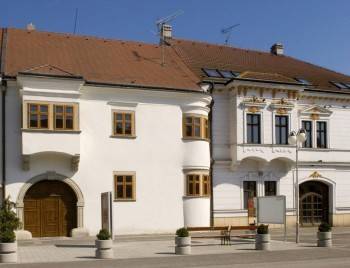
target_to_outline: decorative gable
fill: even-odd
[[[312,119],[316,120],[321,117],[329,117],[333,112],[330,110],[326,108],[322,107],[318,105],[312,105],[300,111],[300,114],[306,116],[310,116]]]
[[[53,76],[64,77],[77,78],[81,78],[81,76],[79,76],[67,71],[55,66],[48,64],[44,64],[46,65],[43,65],[35,67],[19,72],[19,74],[32,75],[36,75]]]

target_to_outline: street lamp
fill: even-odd
[[[304,129],[300,129],[296,132],[297,131],[292,131],[289,135],[288,139],[288,143],[291,145],[295,145],[296,151],[296,159],[295,163],[296,177],[295,196],[296,195],[295,199],[296,213],[296,243],[299,243],[299,189],[298,168],[298,155],[299,149],[301,144],[306,141],[307,137],[306,132]]]

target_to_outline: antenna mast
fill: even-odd
[[[184,13],[184,11],[180,10],[178,10],[172,14],[168,16],[157,20],[156,23],[157,29],[157,33],[160,37],[160,43],[161,47],[162,59],[161,65],[164,66],[165,64],[165,53],[164,48],[165,42],[165,38],[163,34],[163,27],[168,23]]]
[[[73,34],[76,34],[77,21],[78,15],[78,8],[76,8],[75,13],[74,25],[74,29]]]
[[[237,27],[241,25],[240,24],[237,24],[230,26],[226,28],[223,28],[221,31],[222,34],[226,35],[225,41],[225,45],[228,45],[232,30]]]

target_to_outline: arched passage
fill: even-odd
[[[77,184],[72,180],[62,175],[52,172],[48,172],[32,178],[23,185],[18,195],[17,202],[17,213],[23,225],[23,229],[30,231],[34,237],[43,236],[69,236],[72,229],[77,227],[82,229],[83,225],[83,213],[84,201],[82,193]]]
[[[329,222],[329,186],[321,181],[310,180],[312,181],[307,181],[299,185],[300,211],[300,221],[301,225],[306,226],[316,226],[323,222]]]

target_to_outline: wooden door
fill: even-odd
[[[34,237],[44,237],[65,236],[69,236],[72,229],[76,227],[76,197],[73,191],[65,183],[57,181],[42,181],[32,186],[27,193],[24,200],[24,229],[30,231]]]

